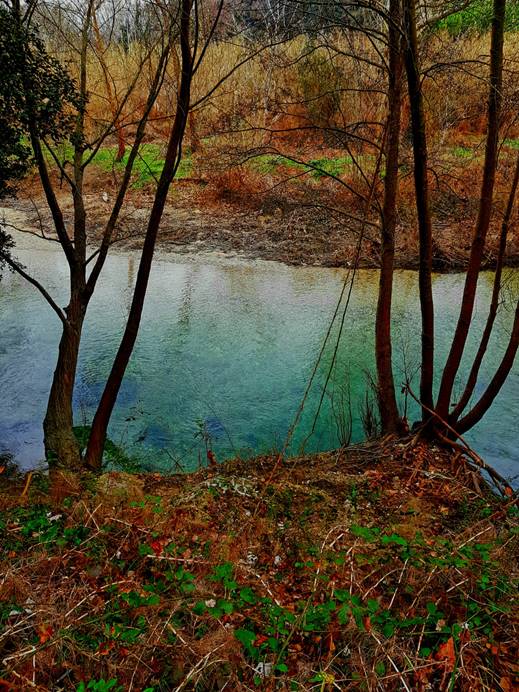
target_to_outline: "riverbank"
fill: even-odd
[[[257,259],[276,261],[297,266],[349,267],[356,263],[363,268],[380,268],[380,236],[376,214],[363,224],[363,208],[359,200],[338,191],[332,184],[321,179],[289,184],[256,176],[239,168],[213,178],[180,178],[173,186],[163,217],[157,245],[159,250],[190,254],[216,252],[252,260]],[[457,195],[439,191],[433,192],[434,225],[433,262],[435,271],[457,271],[465,268],[469,256],[479,191],[467,189]],[[84,197],[91,243],[98,242],[109,215],[117,189],[113,176],[95,166],[86,176]],[[116,248],[137,249],[141,246],[148,214],[153,198],[153,185],[130,188],[115,237]],[[9,213],[25,219],[23,227],[39,235],[43,233],[52,237],[52,220],[36,178],[28,177],[20,186],[18,198],[8,202]],[[417,269],[419,261],[419,243],[412,204],[407,190],[400,208],[396,242],[395,265],[397,269]],[[500,219],[495,217],[488,236],[483,268],[493,268],[498,249]],[[508,266],[519,266],[519,237],[515,222],[511,228],[506,262]],[[56,181],[56,193],[66,221],[72,224],[73,202],[67,191]]]
[[[207,690],[457,689],[513,689],[517,681],[517,634],[518,522],[516,505],[493,496],[475,472],[443,450],[407,440],[369,443],[347,450],[280,461],[274,457],[260,457],[245,463],[238,460],[192,474],[169,477],[112,473],[97,478],[60,478],[50,488],[46,476],[18,477],[5,468],[0,477],[0,673],[2,689],[86,689],[131,690],[194,689]]]

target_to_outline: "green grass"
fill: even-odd
[[[519,149],[519,139],[505,139],[503,143],[506,146],[515,149]]]
[[[245,164],[255,171],[263,175],[293,171],[307,172],[312,179],[319,180],[328,176],[341,177],[355,165],[351,156],[342,156],[330,158],[325,157],[312,159],[307,162],[294,162],[290,158],[280,155],[265,154],[254,157]],[[164,165],[163,146],[156,144],[144,144],[140,147],[138,156],[134,164],[132,188],[140,189],[157,180],[161,173]],[[120,163],[116,161],[117,147],[101,147],[96,153],[91,164],[108,173],[116,172],[121,174],[127,162],[129,154],[129,147]],[[190,151],[187,149],[177,172],[177,179],[184,179],[193,175],[194,167]],[[59,144],[55,152],[60,162],[72,161],[73,155],[72,146],[68,143]],[[48,151],[45,155],[50,164],[53,160]],[[85,160],[90,153],[86,151]]]
[[[134,165],[133,171],[134,177],[133,188],[140,188],[157,180],[161,173],[164,165],[163,150],[161,146],[154,144],[142,144],[139,149],[139,153]],[[120,163],[115,161],[117,150],[116,146],[99,150],[94,158],[94,163],[104,170],[109,171],[116,169],[122,171],[127,162],[129,154],[129,149]],[[177,179],[185,178],[190,176],[192,171],[192,160],[189,152],[187,152],[180,164],[177,174]]]
[[[471,148],[463,146],[457,146],[452,149],[452,155],[456,157],[457,158],[468,158],[472,157],[474,152]]]
[[[492,4],[491,0],[474,0],[469,6],[462,10],[453,14],[437,23],[437,29],[442,30],[446,30],[450,35],[455,36],[470,33],[480,34],[489,31],[491,27],[492,17]],[[519,31],[519,2],[507,2],[505,18],[505,31]]]
[[[288,158],[281,155],[260,155],[251,160],[249,165],[258,172],[266,175],[275,173],[282,168],[308,171],[312,178],[319,179],[328,176],[341,177],[353,164],[353,159],[348,156],[329,158],[312,159],[306,163],[295,162]]]
[[[161,173],[164,165],[163,147],[155,144],[141,144],[133,169],[133,180],[132,187],[141,188],[157,180]],[[127,148],[125,155],[120,162],[116,162],[117,147],[102,147],[96,153],[91,163],[106,172],[114,172],[122,173],[128,160],[130,149]],[[177,174],[177,179],[189,177],[192,173],[193,166],[190,153],[187,149],[180,164]],[[68,142],[59,146],[56,152],[58,157],[61,162],[72,160],[73,152],[72,147]],[[51,156],[47,151],[47,160],[52,160]],[[89,152],[85,153],[85,158],[89,157]]]

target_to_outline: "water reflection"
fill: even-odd
[[[281,446],[301,400],[346,274],[340,269],[293,268],[267,263],[248,264],[187,259],[159,253],[152,277],[139,338],[119,398],[109,436],[140,458],[145,468],[171,468],[171,456],[193,466],[205,444],[198,433],[203,428],[220,459],[238,451],[245,454]],[[0,447],[13,451],[24,466],[34,465],[42,456],[41,425],[53,369],[60,324],[39,295],[15,275],[7,275],[0,286]],[[342,413],[343,404],[352,399],[352,439],[359,440],[363,434],[359,408],[365,396],[368,374],[373,372],[373,326],[378,280],[377,272],[361,271],[358,277],[347,315],[337,359],[314,434],[306,443],[307,449],[322,449],[336,446],[350,418]],[[90,420],[112,361],[129,308],[136,269],[136,255],[123,253],[111,256],[89,311],[81,353],[75,400],[76,417],[80,425]],[[515,413],[519,400],[519,374],[517,366],[497,405],[471,437],[478,450],[505,473],[511,473],[519,457],[514,434]],[[418,304],[415,273],[397,272],[394,301],[395,376],[398,383],[416,375],[420,345]],[[436,356],[438,364],[444,363],[464,284],[461,276],[451,275],[434,277],[438,342]],[[18,257],[63,301],[66,269],[58,248],[31,240],[22,239]],[[293,450],[298,448],[311,428],[332,357],[329,348],[319,366],[317,378],[294,438]],[[476,395],[484,388],[504,347],[512,316],[508,309],[499,314],[497,331]],[[493,276],[484,273],[475,313],[475,329],[484,322]],[[519,272],[507,272],[509,294],[519,290]],[[468,344],[468,354],[477,346],[473,337]]]

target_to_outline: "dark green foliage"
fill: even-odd
[[[54,142],[70,135],[75,111],[80,105],[74,83],[60,63],[48,55],[36,31],[24,25],[16,14],[0,7],[0,131],[2,135],[0,141],[0,197],[13,193],[13,184],[25,174],[32,161],[31,137],[48,138]]]
[[[449,16],[438,23],[438,28],[448,31],[451,35],[456,36],[469,33],[484,33],[490,30],[492,21],[493,8],[491,0],[475,0],[464,9]],[[505,31],[519,31],[519,2],[512,0],[507,3],[505,18]]]

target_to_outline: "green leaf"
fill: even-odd
[[[365,527],[357,525],[351,525],[350,528],[350,532],[357,536],[365,539],[366,540],[371,541],[375,539],[379,532],[379,529],[375,528]]]
[[[256,640],[256,635],[253,631],[245,629],[237,629],[234,633],[235,638],[247,649],[252,648],[255,640]]]
[[[195,605],[192,610],[195,614],[200,616],[206,613],[207,609],[207,608],[204,602],[200,601],[195,604]]]
[[[379,609],[379,604],[377,600],[375,599],[368,599],[367,604],[368,610],[370,614],[375,614]]]
[[[311,683],[323,682],[325,679],[324,675],[321,673],[317,673],[315,676],[308,681]]]
[[[333,595],[340,603],[349,602],[351,599],[351,595],[348,590],[342,589],[335,589],[333,593]]]
[[[432,602],[428,602],[426,605],[427,612],[431,615],[433,615],[437,614],[437,608],[436,604]]]
[[[337,617],[338,621],[340,625],[344,625],[348,624],[350,617],[350,610],[349,606],[345,605],[344,605],[338,610]]]
[[[386,622],[383,627],[383,633],[386,638],[388,638],[392,637],[395,631],[395,624],[392,622]]]
[[[408,546],[408,541],[403,537],[394,533],[390,535],[383,535],[381,538],[381,542],[383,545],[394,544],[405,546]]]
[[[279,649],[279,640],[274,637],[269,637],[267,641],[267,643],[269,647],[273,652],[277,652]]]
[[[232,614],[234,610],[234,606],[233,606],[232,602],[224,600],[225,599],[219,599],[217,602],[217,608],[221,609],[222,612],[226,614]]]
[[[375,670],[376,674],[380,677],[384,675],[385,675],[386,669],[385,664],[381,661],[380,661],[375,664]]]
[[[246,587],[240,590],[239,596],[241,600],[249,604],[256,604],[258,599],[251,587]]]

